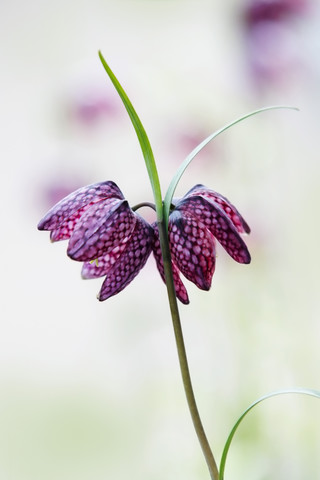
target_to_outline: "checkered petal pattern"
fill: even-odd
[[[159,233],[156,221],[152,226],[154,230],[154,241],[152,247],[153,254],[156,261],[157,268],[163,281],[165,282],[165,278],[163,262],[161,251],[159,236]],[[178,299],[184,304],[188,304],[189,300],[187,291],[180,277],[179,271],[173,260],[171,260],[171,264],[176,294]]]
[[[174,206],[169,216],[168,227],[169,243],[174,280],[177,297],[183,303],[189,303],[187,291],[179,275],[179,271],[190,281],[203,290],[210,290],[215,269],[216,258],[215,239],[221,244],[232,258],[240,263],[250,263],[250,255],[246,245],[240,234],[249,233],[251,229],[238,211],[228,200],[220,194],[209,189],[203,185],[195,185],[182,199],[174,199],[173,204]],[[159,241],[156,235],[156,243],[153,248],[153,252],[161,277],[165,281]]]
[[[121,191],[114,182],[107,181],[80,188],[63,199],[48,212],[38,225],[38,230],[49,230],[53,241],[69,239],[67,253],[72,260],[84,262],[82,273],[82,278],[95,278],[106,276],[99,294],[99,300],[104,300],[120,292],[130,283],[144,266],[151,252],[153,237],[153,230],[150,225],[130,208]]]
[[[151,225],[131,209],[117,185],[110,180],[80,188],[63,199],[52,208],[38,224],[38,230],[48,230],[52,241],[68,240],[67,254],[71,259],[83,262],[82,277],[86,279],[105,277],[98,298],[101,302],[122,291],[136,276],[144,266],[152,250],[161,278],[165,281],[164,267],[161,251],[158,226],[156,222]],[[183,304],[188,304],[189,300],[186,288],[180,277],[180,273],[202,290],[210,289],[215,268],[216,258],[215,240],[217,239],[233,259],[240,263],[250,263],[250,255],[241,234],[250,233],[250,228],[238,211],[226,198],[202,185],[196,185],[182,199],[174,200],[168,223],[168,235],[174,284],[177,297]]]
[[[56,241],[69,239],[76,225],[85,211],[89,209],[92,205],[103,200],[111,205],[117,199],[124,199],[123,194],[114,182],[110,181],[106,181],[82,187],[71,193],[51,208],[38,225],[38,230],[47,230],[51,232],[51,240]]]
[[[215,242],[213,237],[202,222],[187,213],[184,214],[176,208],[170,215],[168,228],[170,248],[173,260],[177,267],[185,277],[199,288],[203,290],[209,290],[215,268]]]
[[[141,217],[136,214],[136,222],[135,227],[124,249],[120,254],[115,262],[105,271],[106,277],[102,285],[98,298],[101,301],[105,300],[123,290],[136,276],[144,266],[151,252],[153,233],[151,226]],[[99,265],[99,258],[97,264]]]
[[[229,201],[229,200],[220,194],[214,191],[209,189],[203,185],[199,184],[193,187],[183,198],[188,198],[192,196],[201,196],[206,199],[218,205],[226,214],[230,219],[236,228],[239,233],[250,233],[250,228],[244,219],[235,207]]]
[[[184,215],[190,215],[195,219],[202,223],[207,230],[215,237],[233,259],[240,263],[250,263],[250,255],[245,243],[239,233],[233,222],[223,209],[218,204],[199,195],[193,195],[182,200],[178,205],[176,209]]]

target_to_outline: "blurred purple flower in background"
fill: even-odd
[[[103,119],[116,116],[118,113],[117,105],[111,96],[107,97],[101,89],[96,89],[94,85],[82,89],[78,87],[75,91],[68,107],[70,116],[78,122],[86,126],[93,126]]]
[[[117,185],[110,180],[80,188],[63,199],[52,208],[38,224],[38,230],[49,230],[51,241],[69,240],[67,254],[73,260],[84,262],[82,273],[83,278],[95,278],[106,276],[98,296],[99,300],[105,300],[123,290],[136,276],[145,264],[152,250],[162,279],[165,280],[157,223],[151,225],[131,209]],[[189,304],[187,291],[180,278],[179,271],[200,289],[205,290],[210,289],[215,267],[216,252],[215,247],[215,238],[219,241],[233,259],[240,263],[250,263],[250,255],[240,233],[249,233],[250,229],[235,207],[223,196],[201,185],[196,185],[181,199],[173,202],[173,207],[169,217],[168,230],[170,251],[172,256],[172,267],[177,298],[184,304]]]
[[[308,12],[309,0],[250,0],[244,10],[244,23],[247,47],[247,53],[250,67],[255,80],[259,83],[265,81],[269,81],[280,82],[284,76],[287,81],[289,76],[295,72],[303,60],[303,55],[300,51],[298,32],[296,27],[302,16]]]
[[[121,115],[120,103],[114,95],[112,87],[106,82],[98,65],[90,61],[85,61],[74,66],[65,81],[62,93],[62,104],[63,110],[68,120],[76,125],[89,131],[93,130],[106,121],[112,119],[112,121]]]
[[[41,183],[37,184],[36,201],[37,205],[41,204],[44,209],[48,209],[70,193],[72,191],[77,189],[86,182],[86,175],[82,175],[72,170],[68,171],[60,169],[54,172],[50,171],[47,175],[47,179],[42,179]]]

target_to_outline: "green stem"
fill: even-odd
[[[134,211],[138,210],[140,208],[144,207],[148,207],[156,211],[156,207],[154,203],[148,202],[141,202],[130,208]]]
[[[167,215],[164,214],[160,183],[155,161],[149,140],[144,128],[133,106],[126,93],[105,60],[101,52],[98,53],[103,66],[117,91],[128,113],[137,135],[142,150],[154,195],[155,205],[148,203],[137,204],[134,208],[135,210],[143,206],[148,206],[156,209],[160,240],[169,301],[177,347],[182,377],[188,404],[196,432],[209,468],[210,474],[212,480],[219,480],[219,476],[216,464],[205,434],[201,421],[195,400],[188,365],[181,326],[172,272],[167,227],[168,218],[173,192],[175,187],[169,192],[170,200],[166,200]]]
[[[183,336],[179,312],[175,290],[171,265],[171,260],[168,237],[165,221],[158,221],[159,235],[164,267],[167,289],[175,337],[178,354],[181,373],[187,401],[194,427],[209,469],[211,480],[219,480],[219,475],[216,463],[207,439],[201,420],[197,406],[193,390],[189,369],[186,351]]]

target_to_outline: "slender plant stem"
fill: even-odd
[[[219,480],[219,475],[217,466],[203,427],[197,406],[193,390],[189,369],[186,351],[183,336],[179,312],[175,290],[171,265],[171,260],[167,229],[164,221],[158,221],[159,236],[163,259],[164,269],[171,314],[179,360],[180,368],[187,401],[195,430],[207,463],[210,474],[211,480]]]
[[[150,142],[143,126],[129,98],[114,74],[105,60],[101,52],[98,53],[103,66],[117,91],[127,111],[135,130],[142,150],[154,195],[155,205],[148,203],[137,204],[134,208],[135,210],[143,206],[148,206],[156,209],[160,240],[168,295],[175,336],[179,359],[181,372],[187,400],[194,426],[208,466],[212,480],[219,480],[218,469],[204,431],[197,407],[193,391],[183,337],[173,278],[167,228],[168,217],[172,198],[176,183],[167,196],[166,208],[164,213],[159,177]]]
[[[148,202],[141,202],[141,203],[134,205],[136,206],[131,207],[134,212],[140,208],[144,207],[148,207],[156,211],[156,207],[154,203]]]

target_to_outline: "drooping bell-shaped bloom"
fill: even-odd
[[[136,276],[145,264],[149,256],[153,239],[153,231],[150,225],[130,208],[122,193],[115,183],[111,181],[107,181],[80,188],[63,199],[52,208],[38,224],[38,230],[49,230],[51,241],[69,240],[67,252],[68,256],[74,260],[84,262],[82,273],[83,278],[96,278],[106,276],[97,299],[102,301],[122,291]]]
[[[82,275],[83,279],[105,277],[98,298],[102,301],[122,291],[135,277],[144,266],[152,249],[162,280],[165,276],[160,244],[158,227],[156,222],[151,225],[130,208],[118,186],[113,181],[107,181],[80,188],[63,199],[52,208],[38,224],[38,230],[49,230],[51,241],[69,240],[67,254],[71,259],[83,262]],[[189,303],[188,293],[180,277],[180,273],[199,288],[205,290],[210,289],[215,268],[216,255],[215,240],[216,238],[233,259],[240,263],[250,263],[250,254],[240,234],[251,232],[249,227],[235,207],[223,196],[201,185],[196,185],[182,198],[173,202],[168,224],[169,247],[171,254],[171,264],[176,293],[180,301],[185,304]]]
[[[250,228],[237,210],[226,198],[202,185],[196,185],[182,198],[173,202],[174,207],[169,215],[168,228],[172,267],[176,293],[180,301],[185,304],[189,303],[187,291],[179,275],[179,271],[199,288],[205,290],[210,289],[215,267],[216,252],[215,247],[215,239],[217,239],[231,257],[239,263],[250,263],[250,254],[240,234],[249,233]],[[161,276],[165,281],[157,224],[152,224],[155,234],[155,240],[153,244],[153,252]]]

